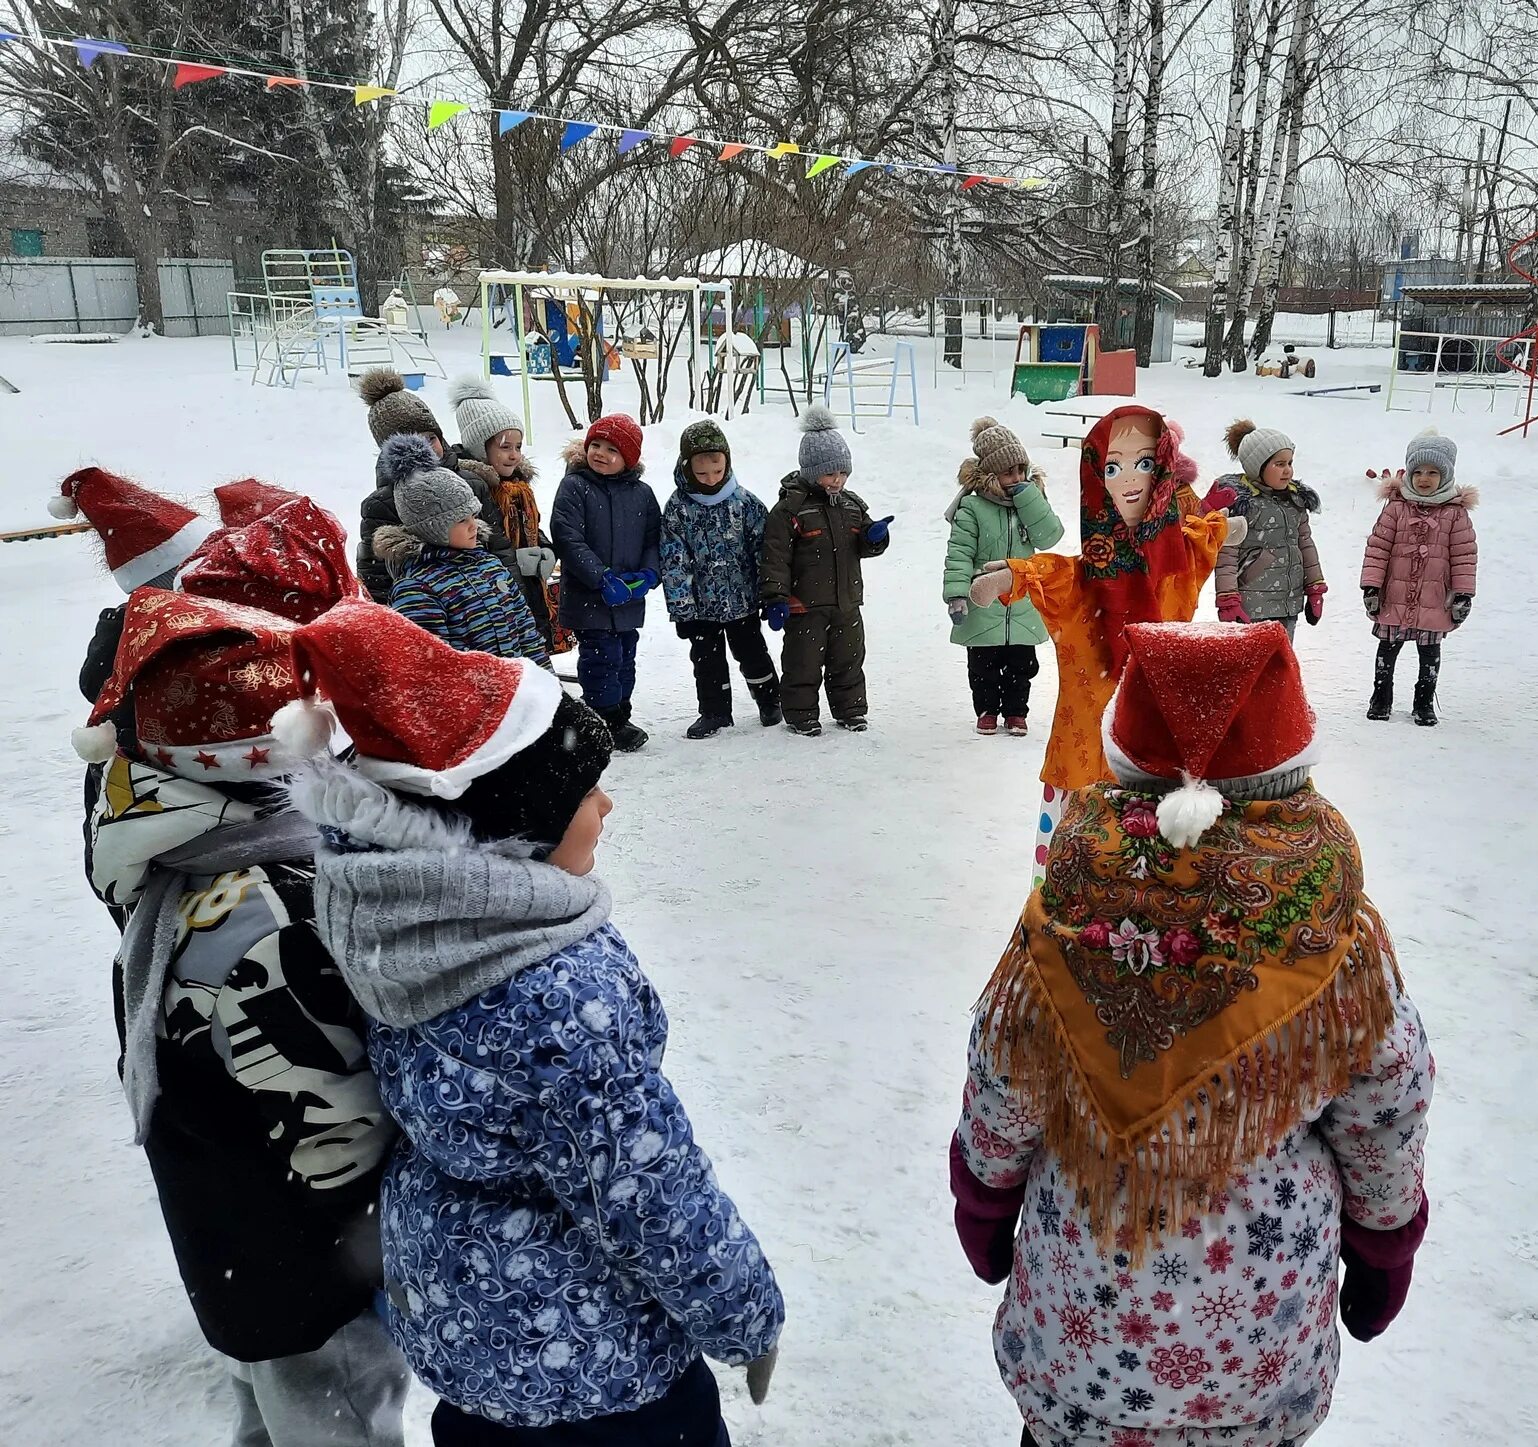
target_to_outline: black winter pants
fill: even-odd
[[[1375,661],[1375,687],[1392,684],[1399,655],[1406,640],[1395,641],[1380,640]],[[1418,686],[1434,691],[1439,672],[1441,659],[1441,643],[1417,644],[1419,659],[1419,675]]]
[[[819,686],[825,684],[831,712],[836,720],[866,717],[867,704],[864,672],[865,642],[862,616],[858,609],[842,612],[829,608],[814,608],[788,618],[783,636],[781,700],[784,716],[788,723],[811,723],[819,717]]]
[[[721,1415],[718,1389],[710,1368],[698,1358],[663,1397],[635,1410],[537,1428],[499,1424],[463,1411],[441,1400],[431,1418],[434,1447],[730,1447],[729,1435]]]
[[[689,642],[699,710],[702,716],[731,717],[733,713],[732,689],[727,660],[728,648],[740,667],[750,692],[756,700],[764,691],[777,690],[776,672],[757,615],[752,615],[727,623],[687,623],[680,625]]]
[[[1031,682],[1039,670],[1036,647],[1028,645],[973,646],[967,649],[968,680],[971,689],[974,713],[978,715],[1003,715],[1007,717],[1025,717],[1028,712]]]
[[[584,702],[600,713],[614,710],[630,700],[635,686],[638,631],[578,630],[577,672]]]

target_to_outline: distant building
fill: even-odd
[[[1041,322],[1064,321],[1090,322],[1095,319],[1096,301],[1105,283],[1100,276],[1049,275],[1043,278],[1043,293],[1036,310],[1036,320]],[[1154,329],[1150,359],[1154,364],[1172,360],[1174,321],[1184,298],[1172,289],[1156,283],[1153,288],[1155,301]],[[1101,346],[1106,351],[1132,348],[1135,344],[1136,305],[1140,286],[1136,279],[1122,277],[1118,283],[1118,304],[1115,337],[1101,337]]]

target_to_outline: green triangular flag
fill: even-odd
[[[429,110],[428,127],[429,131],[435,130],[467,109],[467,104],[453,101],[438,100],[431,102]]]

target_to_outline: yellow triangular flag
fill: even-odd
[[[428,131],[433,131],[467,109],[467,104],[458,102],[438,100],[430,103],[428,123]]]
[[[354,87],[354,100],[356,106],[362,106],[386,97],[394,96],[396,91],[387,87],[368,85],[362,85]]]
[[[769,158],[780,158],[801,152],[798,144],[786,141],[780,141],[766,152]]]

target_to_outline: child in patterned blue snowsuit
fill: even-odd
[[[764,503],[737,483],[725,434],[713,420],[693,423],[683,431],[675,474],[676,489],[663,511],[661,540],[662,582],[669,614],[680,637],[689,641],[700,715],[685,735],[691,739],[704,739],[733,725],[732,691],[726,656],[728,647],[740,666],[765,728],[781,722],[778,679],[762,632],[759,613],[759,563],[767,514]]]
[[[373,1025],[369,1051],[384,1103],[404,1133],[383,1185],[380,1206],[389,1329],[415,1372],[441,1400],[432,1420],[436,1447],[729,1447],[714,1379],[701,1356],[749,1367],[749,1385],[760,1400],[783,1319],[783,1301],[764,1253],[693,1138],[688,1116],[662,1069],[669,1023],[655,990],[609,917],[610,893],[590,872],[610,801],[597,785],[613,744],[602,719],[528,664],[447,652],[421,661],[408,683],[393,662],[395,619],[359,604],[331,610],[297,639],[299,659],[358,746],[353,766],[321,761],[294,786],[295,805],[319,826],[326,845],[317,854],[318,928]],[[390,740],[387,766],[368,756],[370,739]],[[486,741],[486,706],[507,709]]]

